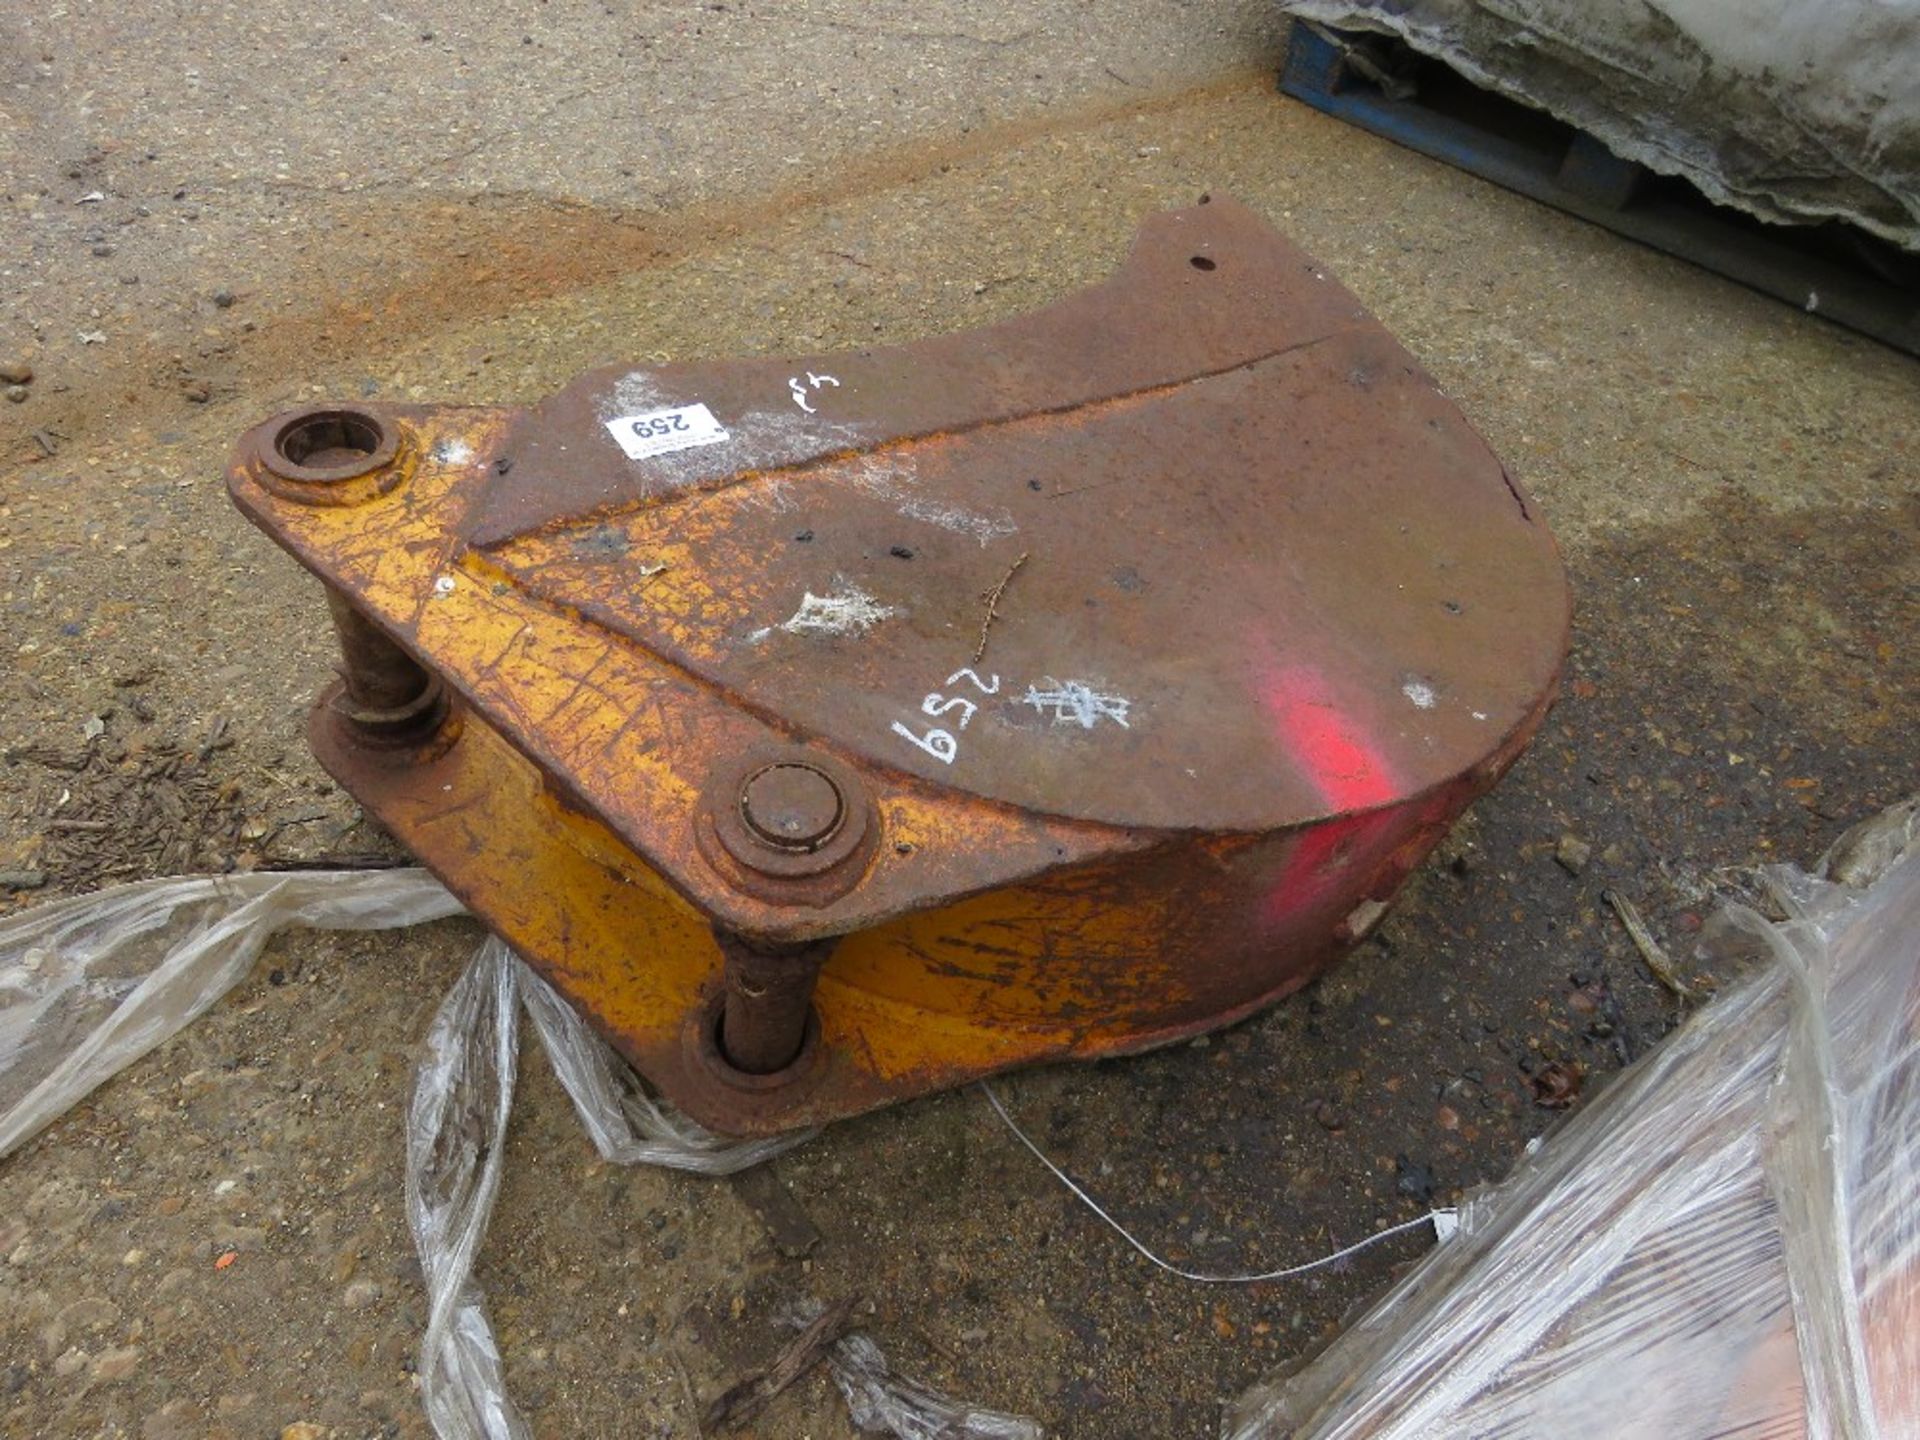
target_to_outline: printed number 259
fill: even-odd
[[[688,428],[684,414],[676,412],[648,419],[634,420],[631,425],[632,432],[639,438],[648,438],[666,435],[674,431],[683,431]]]
[[[930,727],[924,734],[917,734],[902,722],[892,722],[891,729],[909,742],[945,764],[952,764],[958,753],[958,739],[950,730]],[[931,692],[923,698],[921,705],[922,714],[939,717],[959,710],[958,728],[964,730],[978,709],[976,703],[961,697],[948,697],[938,692]],[[965,677],[984,695],[998,694],[1000,678],[996,673],[984,680],[970,668],[964,668],[948,676],[944,683],[950,686]]]

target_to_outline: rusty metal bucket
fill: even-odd
[[[311,743],[330,772],[582,1011],[667,1097],[710,1127],[750,1134],[832,1119],[1031,1061],[1136,1051],[1224,1024],[1303,984],[1374,924],[1398,885],[1468,803],[1510,766],[1547,711],[1567,644],[1569,596],[1557,550],[1519,486],[1417,363],[1336,281],[1242,206],[1205,202],[1150,219],[1113,279],[1011,323],[889,350],[594,370],[533,409],[340,406],[281,415],[243,437],[229,479],[239,508],[327,585],[346,665],[312,712]]]

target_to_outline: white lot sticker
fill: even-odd
[[[726,442],[730,437],[705,404],[697,403],[673,408],[656,410],[606,421],[606,426],[627,456],[636,460],[690,448]]]

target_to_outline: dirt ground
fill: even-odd
[[[608,359],[798,352],[907,339],[1007,317],[1106,274],[1144,213],[1231,193],[1303,243],[1407,342],[1526,483],[1566,552],[1578,609],[1565,695],[1530,753],[1413,881],[1375,936],[1322,983],[1225,1033],[1144,1058],[1018,1075],[1000,1091],[1028,1131],[1167,1256],[1211,1269],[1277,1266],[1337,1247],[1482,1182],[1680,1020],[1600,897],[1619,889],[1688,968],[1702,917],[1762,863],[1812,859],[1843,827],[1920,787],[1913,735],[1920,694],[1920,365],[1832,326],[1344,127],[1274,93],[1280,31],[1260,5],[1135,4],[908,7],[521,6],[464,32],[458,6],[304,23],[273,5],[196,17],[142,2],[113,18],[2,20],[0,353],[35,369],[25,403],[0,403],[0,832],[1,910],[144,875],[392,855],[305,752],[304,709],[332,659],[318,591],[230,509],[221,474],[233,437],[275,408],[322,396],[527,402]],[[1150,1269],[1035,1164],[971,1090],[840,1124],[775,1166],[824,1239],[807,1260],[784,1259],[732,1185],[600,1164],[537,1053],[528,1052],[495,1224],[480,1266],[515,1397],[538,1436],[693,1436],[696,1405],[770,1353],[791,1300],[860,1295],[864,1325],[900,1368],[1073,1440],[1212,1435],[1224,1399],[1317,1346],[1428,1242],[1410,1235],[1305,1280],[1200,1288]],[[226,1003],[0,1165],[0,1431],[9,1436],[271,1437],[302,1421],[333,1437],[426,1435],[412,1368],[425,1310],[402,1207],[402,1118],[421,1035],[479,934],[455,920],[403,934],[284,938]],[[818,1373],[742,1433],[827,1440],[852,1432]]]

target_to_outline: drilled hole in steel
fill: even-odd
[[[300,469],[325,471],[355,466],[378,453],[386,440],[384,429],[373,416],[360,412],[340,410],[317,412],[300,417],[280,431],[275,440],[275,448],[282,460]]]
[[[1210,272],[1217,269],[1217,263],[1211,258],[1201,255],[1195,255],[1189,260],[1192,267],[1205,272]]]

